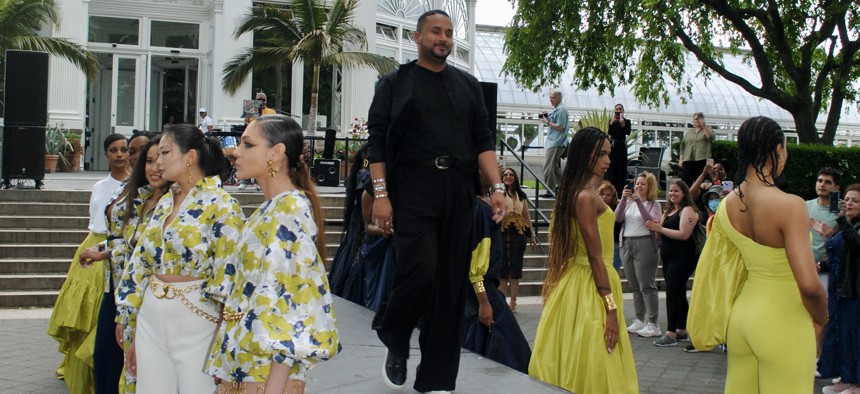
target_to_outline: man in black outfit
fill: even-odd
[[[455,388],[463,331],[464,305],[470,259],[470,239],[478,168],[489,174],[494,190],[492,199],[495,221],[500,222],[505,215],[504,186],[500,181],[494,150],[494,137],[487,124],[487,113],[480,85],[474,77],[447,64],[446,59],[453,45],[453,31],[451,19],[443,10],[431,10],[419,18],[414,38],[419,52],[418,59],[385,76],[378,84],[368,117],[369,138],[368,149],[374,199],[371,221],[389,234],[396,229],[394,244],[397,263],[394,284],[387,303],[381,305],[373,321],[373,327],[388,350],[382,376],[389,387],[400,388],[405,385],[410,336],[418,321],[423,318],[419,340],[422,357],[414,387],[419,392],[450,390]]]

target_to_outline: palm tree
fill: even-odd
[[[94,79],[99,70],[100,65],[96,56],[80,45],[64,38],[48,37],[36,35],[36,31],[46,24],[59,25],[59,18],[54,0],[0,0],[0,57],[4,56],[7,49],[15,49],[41,51],[66,59],[85,72],[89,79]]]
[[[224,67],[222,82],[224,89],[230,93],[235,93],[252,71],[258,71],[299,60],[311,65],[313,71],[308,132],[315,132],[318,103],[318,95],[320,68],[323,64],[345,67],[368,66],[383,74],[397,67],[397,63],[391,59],[380,55],[364,52],[343,51],[346,46],[354,46],[364,50],[366,46],[366,37],[363,31],[352,26],[353,16],[359,0],[334,0],[330,9],[326,8],[324,0],[295,0],[288,9],[268,4],[260,4],[253,6],[250,13],[244,17],[234,32],[235,37],[256,30],[268,31],[274,38],[271,45],[247,49],[229,61]]]

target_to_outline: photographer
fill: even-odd
[[[543,170],[543,177],[547,187],[555,191],[559,184],[561,177],[561,161],[567,148],[569,132],[569,117],[567,109],[560,105],[562,101],[562,92],[558,89],[552,89],[549,94],[550,101],[554,109],[548,113],[543,113],[538,116],[541,122],[548,126],[548,130],[544,144],[545,160]],[[540,197],[553,197],[553,194],[548,191]]]
[[[611,161],[610,167],[604,178],[610,181],[617,190],[622,190],[626,184],[627,176],[627,152],[626,137],[631,134],[631,123],[624,117],[624,106],[620,103],[615,105],[614,109],[614,113],[608,128],[612,146],[610,155]]]

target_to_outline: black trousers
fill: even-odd
[[[395,171],[389,191],[393,206],[394,218],[396,269],[393,287],[386,304],[380,307],[374,320],[374,328],[391,353],[408,358],[410,337],[419,320],[423,318],[419,339],[421,359],[414,386],[417,391],[454,390],[457,376],[463,331],[465,292],[467,286],[471,252],[471,230],[473,222],[474,196],[473,186],[474,174],[455,169],[440,170],[433,167],[407,167],[400,166]]]
[[[681,174],[681,179],[686,183],[688,187],[691,187],[695,181],[703,171],[706,164],[706,160],[699,160],[695,161],[686,161],[684,162]]]
[[[627,175],[627,149],[626,142],[622,140],[612,140],[611,144],[610,158],[611,162],[608,170],[604,176],[604,179],[610,181],[616,189],[620,195],[627,182],[628,173]]]
[[[687,317],[689,309],[689,305],[686,294],[686,284],[696,267],[696,261],[695,250],[688,247],[681,247],[677,252],[661,253],[661,257],[663,265],[663,270],[666,283],[667,330],[667,331],[686,330]]]
[[[124,363],[124,355],[115,338],[115,328],[116,306],[113,291],[102,296],[97,323],[93,357],[95,390],[96,394],[118,393],[118,386]]]

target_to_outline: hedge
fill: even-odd
[[[805,144],[788,144],[788,159],[784,173],[784,176],[788,183],[788,192],[809,199],[816,198],[815,183],[819,169],[827,166],[835,168],[841,172],[841,184],[843,188],[858,181],[854,168],[855,164],[860,168],[860,148],[839,147]],[[732,141],[714,141],[713,154],[715,158],[725,159],[728,164],[728,179],[734,179],[737,171],[738,159],[738,152],[737,143]],[[670,176],[680,176],[680,168],[678,162],[680,142],[672,143],[670,169]]]

